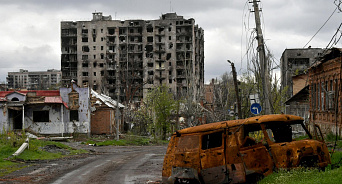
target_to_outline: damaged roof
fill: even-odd
[[[91,89],[91,93],[92,97],[94,97],[100,100],[101,100],[100,104],[103,103],[107,105],[108,107],[113,108],[117,108],[115,107],[119,106],[119,108],[124,108],[125,106],[123,104],[119,103],[115,100],[114,100],[110,97],[103,94],[100,94],[95,91]],[[96,103],[98,103],[97,101]]]
[[[0,91],[0,98],[3,97],[4,97],[12,93],[17,93],[25,95],[28,93],[35,93],[37,97],[38,96],[60,96],[60,94],[59,90],[28,90],[26,91]]]
[[[68,108],[67,104],[62,99],[60,95],[60,91],[58,90],[28,90],[26,91],[0,91],[0,101],[7,101],[6,95],[7,96],[13,93],[17,93],[29,97],[27,102],[26,100],[27,105],[28,104],[47,103],[58,103],[62,104],[67,108]]]
[[[323,63],[332,59],[334,59],[338,57],[341,57],[342,53],[342,48],[332,48],[324,51],[324,55],[322,56],[320,60],[313,64],[310,68],[314,68],[317,67]]]

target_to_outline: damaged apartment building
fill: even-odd
[[[103,16],[101,12],[94,12],[92,21],[61,21],[61,49],[62,53],[61,57],[62,85],[67,86],[72,79],[80,86],[88,86],[97,92],[106,94],[115,99],[119,99],[120,102],[138,102],[147,95],[148,90],[156,86],[164,85],[168,86],[173,93],[180,96],[187,92],[191,92],[196,99],[199,96],[204,84],[204,30],[196,25],[194,19],[185,19],[175,13],[171,13],[163,14],[158,20],[112,20],[112,16]]]

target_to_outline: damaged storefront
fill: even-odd
[[[55,90],[45,91],[41,90],[33,91],[8,91],[0,92],[0,121],[1,131],[26,130],[37,134],[58,135],[63,136],[66,134],[72,134],[76,133],[85,134],[90,134],[89,88],[79,88],[74,85],[73,88],[60,88],[60,90]]]

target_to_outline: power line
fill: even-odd
[[[305,48],[312,40],[318,33],[326,24],[330,19],[336,11],[338,8],[337,6],[333,12],[325,22],[319,29],[312,37],[304,46],[303,48]]]

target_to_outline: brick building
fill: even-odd
[[[341,95],[342,91],[341,84],[342,76],[341,72],[342,64],[342,49],[338,48],[333,48],[326,51],[322,58],[309,69],[310,98],[310,119],[311,123],[315,123],[320,125],[324,133],[334,132],[337,130],[339,135],[341,134],[342,112],[342,100]]]
[[[86,85],[100,93],[106,94],[115,99],[119,99],[120,102],[138,102],[147,95],[148,90],[156,86],[163,85],[167,85],[174,94],[180,95],[188,91],[194,94],[195,98],[199,97],[204,85],[204,30],[196,25],[194,19],[185,19],[175,13],[171,13],[163,14],[158,20],[112,20],[112,16],[103,16],[101,12],[95,12],[91,21],[61,21],[61,59],[62,81],[63,85],[68,85],[72,79],[80,86]]]

